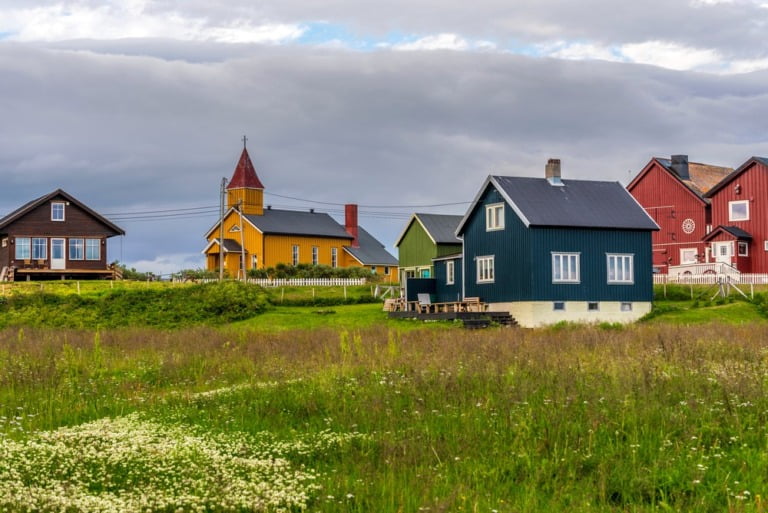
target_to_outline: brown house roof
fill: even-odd
[[[711,165],[693,162],[688,162],[689,180],[681,179],[682,182],[697,195],[702,198],[716,185],[727,176],[733,172],[732,168]],[[679,178],[671,166],[671,159],[656,158],[656,160],[670,172]]]
[[[243,188],[264,189],[264,185],[260,182],[246,148],[244,148],[238,163],[231,179],[226,189]]]
[[[0,230],[4,229],[13,222],[22,217],[32,210],[45,203],[57,197],[61,197],[72,203],[115,232],[115,235],[125,235],[125,231],[72,196],[61,189],[57,190],[33,200],[23,205],[0,220]]]
[[[710,197],[740,175],[754,164],[761,164],[768,167],[768,158],[753,156],[743,164],[735,171],[724,178],[708,191],[706,195]]]

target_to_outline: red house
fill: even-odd
[[[743,273],[768,273],[768,158],[752,157],[707,192],[706,197],[710,200],[714,229],[702,240],[711,245],[712,260],[731,265]]]
[[[709,243],[703,240],[712,230],[713,218],[707,193],[734,170],[729,168],[689,162],[687,155],[673,155],[671,159],[661,158],[652,158],[626,188],[661,228],[652,235],[654,272],[668,273],[670,266],[686,265],[707,262],[711,260]]]

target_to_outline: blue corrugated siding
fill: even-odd
[[[461,295],[462,273],[462,264],[460,258],[450,260],[454,263],[454,284],[450,285],[446,282],[447,275],[446,272],[446,265],[448,260],[439,260],[434,262],[436,286],[436,302],[443,302],[458,301],[462,299]]]
[[[532,300],[633,301],[652,301],[651,231],[568,229],[570,228],[531,228],[532,257],[537,264],[533,269],[533,283]],[[580,284],[552,284],[552,252],[580,252]],[[634,285],[608,284],[607,273],[607,253],[633,254],[634,276]]]
[[[499,302],[525,300],[531,297],[531,275],[532,269],[530,255],[530,234],[514,211],[505,202],[504,207],[505,230],[486,231],[485,206],[489,204],[504,202],[503,198],[493,186],[489,185],[464,227],[465,264],[465,297],[479,297],[486,302]],[[494,255],[495,277],[494,283],[477,283],[477,272],[476,257]]]

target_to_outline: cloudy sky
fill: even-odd
[[[561,158],[564,177],[627,181],[653,157],[687,153],[691,161],[736,167],[753,155],[768,156],[768,2],[764,0],[582,0],[369,1],[139,0],[0,0],[0,216],[36,197],[61,187],[122,226],[128,234],[111,242],[109,256],[138,269],[162,273],[203,266],[204,233],[216,222],[221,178],[231,176],[247,134],[249,151],[266,190],[265,201],[273,206],[327,211],[339,218],[343,203],[359,203],[361,224],[391,248],[411,211],[461,213],[487,174],[542,176],[547,157]]]

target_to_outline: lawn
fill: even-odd
[[[411,512],[426,511],[507,512],[534,511],[611,512],[701,511],[764,512],[768,460],[768,326],[755,304],[739,301],[707,305],[689,300],[660,302],[657,316],[626,327],[564,325],[540,329],[493,328],[468,332],[455,324],[388,320],[380,304],[264,307],[245,319],[210,327],[203,324],[157,329],[126,326],[99,330],[19,326],[0,329],[0,511],[226,511]],[[173,297],[221,306],[216,298],[191,290],[190,295],[143,295],[155,301]],[[120,294],[122,309],[137,303],[130,294]],[[125,310],[131,319],[147,319],[143,314]],[[40,305],[55,306],[52,297],[42,297]]]

